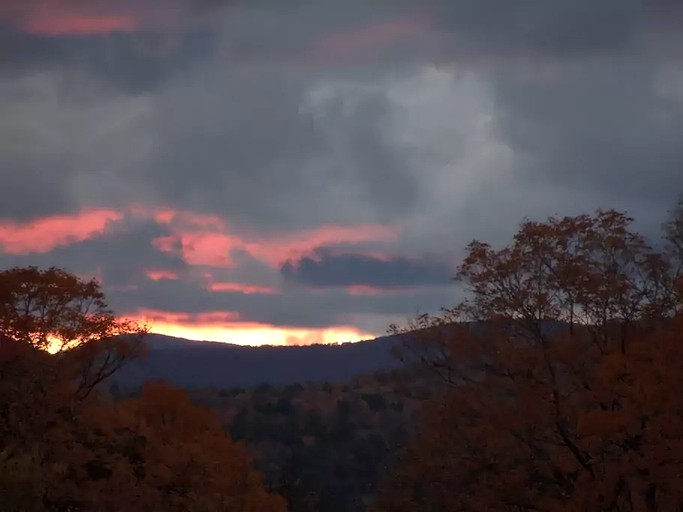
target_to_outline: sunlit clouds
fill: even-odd
[[[280,275],[286,262],[303,261],[310,257],[320,262],[321,248],[328,248],[331,254],[343,255],[345,250],[356,248],[362,253],[362,244],[380,245],[395,242],[400,234],[398,227],[367,224],[354,226],[329,225],[287,233],[245,234],[232,229],[228,221],[218,216],[168,208],[152,208],[136,204],[120,210],[86,210],[76,214],[48,216],[24,222],[0,221],[0,245],[4,253],[18,256],[41,255],[57,249],[76,250],[86,244],[109,244],[108,240],[126,236],[142,225],[148,225],[163,235],[146,239],[147,251],[172,255],[183,266],[172,268],[157,266],[141,267],[137,279],[122,281],[114,280],[104,271],[100,262],[89,272],[79,273],[86,279],[94,278],[101,282],[107,293],[122,297],[143,293],[144,281],[159,283],[181,283],[203,290],[218,306],[221,297],[248,296],[272,297],[280,301],[288,300],[284,294],[287,284]],[[154,332],[192,339],[202,339],[242,344],[292,345],[349,341],[372,337],[376,334],[345,324],[326,326],[281,326],[243,318],[237,310],[217,309],[193,313],[164,311],[140,307],[127,316],[150,326]],[[392,258],[385,252],[370,249],[364,257],[389,264]],[[261,265],[261,273],[247,280],[240,276],[243,271],[249,278],[249,264],[244,269],[245,259],[253,265]],[[350,296],[365,292],[364,288],[348,289]],[[92,254],[97,258],[108,256],[102,250]]]
[[[371,241],[378,242],[396,239],[399,235],[398,228],[378,225],[365,225],[349,226],[327,225],[311,230],[265,236],[242,235],[232,231],[229,223],[216,216],[195,214],[191,212],[163,210],[153,213],[153,218],[160,224],[168,226],[172,234],[157,238],[151,243],[161,251],[177,254],[187,263],[194,266],[231,267],[235,265],[231,254],[242,250],[255,258],[277,268],[289,259],[301,257],[322,246],[340,244],[351,244]]]
[[[189,266],[232,267],[236,264],[231,256],[235,252],[242,251],[276,268],[291,259],[296,259],[312,253],[319,247],[395,240],[399,234],[398,228],[378,225],[341,226],[329,225],[310,230],[264,236],[242,235],[231,230],[229,223],[217,216],[165,209],[152,209],[134,206],[120,211],[106,210],[87,210],[76,214],[48,216],[25,222],[16,222],[0,219],[0,245],[7,254],[38,253],[47,252],[59,246],[73,244],[104,235],[108,227],[115,223],[125,224],[129,217],[148,219],[168,229],[169,234],[150,240],[151,245],[160,251],[178,254]],[[174,272],[150,268],[147,276],[153,280],[179,278]]]
[[[42,253],[48,252],[57,247],[83,241],[103,234],[112,222],[120,221],[124,216],[119,212],[108,210],[92,210],[70,215],[58,215],[22,222],[0,219],[0,246],[4,252],[9,254]]]
[[[178,273],[173,271],[160,269],[148,269],[145,273],[147,278],[153,281],[168,280],[177,280],[181,278]]]

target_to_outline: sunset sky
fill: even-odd
[[[384,333],[389,324],[453,303],[461,293],[451,280],[465,246],[473,237],[504,243],[523,217],[576,214],[600,207],[629,210],[643,232],[654,236],[683,186],[683,2],[676,0],[159,0],[0,0],[0,268],[18,265],[59,266],[83,276],[100,278],[111,305],[120,315],[150,321],[153,331],[186,337],[249,344],[295,344],[354,341]]]

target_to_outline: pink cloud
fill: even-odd
[[[153,220],[168,229],[169,234],[154,239],[151,243],[157,250],[180,256],[188,265],[221,268],[233,268],[237,265],[233,258],[234,253],[241,251],[277,269],[288,260],[295,261],[306,255],[315,257],[315,249],[325,246],[333,250],[334,246],[396,240],[399,234],[399,227],[373,224],[349,225],[325,225],[317,228],[272,235],[246,235],[235,232],[226,221],[217,216],[172,209],[157,209],[135,206],[119,211],[104,209],[87,210],[76,214],[50,216],[23,223],[11,221],[0,221],[0,249],[9,254],[46,253],[57,247],[80,242],[105,234],[111,223],[125,221],[130,215]],[[152,280],[180,278],[176,273],[157,269],[149,269],[146,276]],[[224,291],[233,284],[223,285]],[[380,253],[375,253],[380,257],[385,257]]]
[[[229,234],[227,223],[218,216],[201,214],[192,212],[167,208],[155,210],[140,206],[135,206],[130,209],[134,214],[145,217],[150,217],[159,224],[168,226],[172,234],[167,236],[159,237],[152,241],[153,246],[160,251],[180,255],[187,264],[197,266],[226,267],[234,267],[234,263],[231,257],[231,252],[242,245],[239,238]]]
[[[372,224],[350,226],[332,225],[280,235],[262,236],[245,236],[233,232],[227,222],[216,216],[210,215],[202,215],[184,211],[165,209],[146,213],[154,218],[156,222],[169,227],[171,234],[154,240],[153,245],[159,250],[181,256],[188,265],[229,268],[236,266],[231,254],[235,251],[244,251],[253,257],[274,267],[278,267],[286,261],[304,256],[320,246],[394,240],[398,235],[397,227]],[[137,207],[136,212],[145,213],[143,209]]]
[[[152,281],[169,280],[176,280],[180,279],[179,274],[173,271],[160,269],[150,269],[145,272],[146,277]]]
[[[57,247],[92,239],[105,233],[110,223],[122,220],[122,213],[112,210],[101,209],[86,211],[71,215],[56,215],[22,223],[10,221],[0,221],[0,249],[9,254],[46,253]]]
[[[187,264],[197,266],[226,267],[228,268],[236,266],[230,254],[233,250],[239,248],[241,244],[238,238],[222,233],[198,232],[184,231],[169,236],[157,238],[153,242],[153,246],[161,251],[180,255]]]
[[[301,231],[286,235],[245,243],[245,249],[252,255],[275,266],[279,266],[290,259],[296,260],[313,252],[316,248],[327,245],[347,244],[395,240],[398,236],[398,230],[394,227],[372,224],[363,224],[352,226],[328,225],[313,229]]]

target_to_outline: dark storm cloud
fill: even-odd
[[[212,35],[204,31],[168,34],[153,32],[126,34],[118,33],[61,37],[27,34],[14,29],[3,29],[0,25],[0,77],[10,77],[19,73],[34,73],[49,70],[73,73],[80,80],[79,86],[72,93],[78,102],[78,94],[87,94],[96,85],[99,95],[107,91],[139,94],[147,92],[172,79],[177,74],[189,74],[205,59],[210,57],[214,48]]]
[[[51,113],[42,105],[47,128],[20,135],[38,151],[28,151],[4,165],[9,173],[27,166],[34,175],[51,166],[55,182],[55,211],[75,210],[91,203],[121,208],[130,200],[166,204],[229,216],[232,222],[262,229],[310,227],[320,222],[388,221],[416,206],[419,188],[415,170],[399,146],[383,137],[384,124],[388,123],[392,106],[380,87],[364,87],[376,72],[360,80],[351,78],[348,91],[330,91],[328,100],[316,101],[315,92],[336,88],[334,62],[316,61],[316,43],[333,27],[341,29],[371,22],[384,12],[377,8],[348,9],[327,1],[335,16],[320,8],[281,9],[268,1],[230,10],[227,5],[212,12],[214,18],[194,32],[149,32],[60,37],[13,34],[18,45],[7,71],[26,77],[35,68],[49,74],[39,79],[52,87],[19,85],[19,105],[48,103],[61,106],[61,111]],[[136,96],[140,113],[114,123],[113,115],[91,116],[80,123],[97,124],[99,129],[88,133],[59,124],[50,117],[67,113],[71,118],[108,105],[115,112],[123,112]],[[123,164],[131,152],[126,147],[143,139],[153,139],[144,160]],[[108,137],[109,124],[117,129],[125,121],[125,137]],[[31,217],[18,205],[6,205],[6,213]],[[43,156],[47,129],[56,147]],[[8,190],[20,192],[30,185],[20,178]],[[363,202],[363,210],[348,206]]]
[[[603,60],[557,71],[551,79],[537,82],[526,77],[518,79],[500,79],[496,86],[499,108],[498,123],[501,137],[520,153],[529,156],[517,169],[520,178],[588,188],[601,191],[607,203],[627,203],[636,208],[671,201],[677,189],[683,189],[683,149],[678,136],[683,130],[683,109],[680,103],[659,93],[656,82],[659,62],[627,62],[617,59],[609,61]]]
[[[577,213],[577,208],[614,207],[631,211],[651,235],[656,236],[664,205],[669,205],[683,188],[683,151],[677,138],[683,127],[683,96],[678,91],[682,90],[683,6],[680,2],[635,0],[595,2],[584,0],[527,0],[510,2],[464,0],[439,3],[441,14],[433,25],[441,42],[440,58],[457,68],[471,68],[488,83],[494,106],[491,122],[494,137],[514,152],[503,175],[514,176],[516,183],[528,183],[530,201],[524,202],[526,214]],[[545,189],[563,194],[557,197],[535,194],[532,189]],[[502,190],[494,194],[509,197],[510,191]]]
[[[175,108],[160,108],[155,124],[159,128],[164,145],[144,178],[158,194],[188,208],[222,213],[238,222],[270,228],[312,227],[322,222],[376,220],[387,221],[400,211],[414,208],[418,190],[416,174],[404,159],[402,151],[381,138],[382,124],[387,118],[391,105],[379,91],[358,91],[358,96],[345,104],[331,103],[317,107],[306,107],[302,77],[267,69],[217,73],[213,72],[195,77],[198,81],[169,92],[161,101],[175,104]],[[178,97],[191,98],[191,102],[175,103]],[[360,211],[349,206],[362,203],[366,206]]]
[[[412,259],[397,257],[383,259],[373,256],[349,253],[336,254],[324,249],[316,250],[314,257],[304,257],[294,262],[290,261],[283,265],[281,272],[285,278],[313,287],[340,287],[358,285],[365,285],[385,289],[434,285],[448,285],[453,269],[445,262],[431,259]]]
[[[39,157],[28,159],[18,160],[7,155],[2,150],[2,143],[0,143],[0,188],[2,196],[0,203],[0,218],[20,220],[46,215],[59,211],[69,211],[73,206],[70,195],[63,185],[63,177],[59,172],[47,173],[45,169],[56,170],[64,164],[53,159],[43,159]]]
[[[522,0],[511,2],[496,0],[444,0],[438,3],[442,6],[435,26],[447,32],[460,43],[466,45],[461,50],[482,54],[487,53],[492,55],[516,53],[539,54],[551,59],[606,50],[622,50],[631,45],[637,30],[645,18],[648,3],[643,0],[605,0],[598,2],[587,0]]]

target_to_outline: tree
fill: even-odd
[[[448,392],[428,408],[421,430],[375,508],[379,511],[440,510],[670,510],[683,504],[682,457],[676,454],[683,434],[683,400],[676,391],[683,383],[683,350],[680,345],[683,319],[671,316],[668,260],[652,250],[638,234],[630,230],[631,219],[621,213],[597,211],[595,215],[522,223],[511,245],[498,251],[479,241],[471,243],[457,278],[468,285],[472,296],[440,317],[421,316],[408,327],[422,327],[410,336],[406,353],[437,372],[448,385]]]
[[[478,240],[468,246],[468,254],[458,271],[456,279],[468,285],[472,298],[454,309],[467,319],[490,320],[497,318],[513,322],[538,339],[542,337],[543,326],[554,321],[566,322],[571,330],[579,323],[591,331],[597,344],[604,343],[613,334],[614,323],[622,327],[621,340],[625,344],[629,328],[636,319],[661,316],[667,308],[667,261],[647,244],[642,236],[629,228],[634,219],[620,212],[598,210],[595,214],[559,219],[551,218],[545,223],[526,221],[521,225],[511,245],[497,252]]]
[[[139,397],[125,400],[112,404],[102,400],[92,403],[82,411],[78,422],[68,429],[52,432],[68,442],[54,443],[43,451],[42,466],[53,467],[57,464],[68,478],[50,478],[44,485],[46,499],[56,508],[68,502],[82,510],[154,510],[215,512],[282,512],[284,508],[281,498],[268,494],[263,487],[261,476],[252,468],[251,459],[243,444],[236,443],[224,432],[217,416],[209,410],[192,404],[186,392],[164,383],[154,382],[145,385]]]
[[[27,343],[35,347],[53,352],[59,352],[94,341],[126,332],[129,325],[118,322],[107,306],[99,284],[96,280],[85,281],[76,276],[58,268],[40,269],[36,267],[9,269],[0,273],[0,330],[7,338]]]
[[[424,510],[536,510],[540,511],[563,510],[676,510],[683,502],[683,450],[683,399],[678,391],[683,384],[683,352],[680,345],[683,323],[679,317],[665,329],[633,339],[624,355],[616,342],[607,353],[595,350],[589,335],[580,340],[558,340],[550,353],[561,382],[557,387],[539,349],[514,347],[502,336],[460,333],[457,345],[480,345],[476,358],[465,356],[473,367],[478,360],[487,371],[463,376],[444,396],[427,407],[420,433],[413,441],[374,509],[383,512],[402,512]]]
[[[12,269],[0,272],[0,421],[0,444],[5,440],[4,436],[12,434],[16,443],[20,438],[27,441],[62,416],[67,416],[103,382],[130,360],[143,354],[142,338],[147,329],[132,322],[118,319],[107,307],[103,293],[95,280],[86,281],[60,269],[53,268],[42,270],[34,267]]]
[[[133,322],[117,318],[107,305],[99,283],[95,280],[84,280],[59,268],[40,269],[36,267],[9,269],[0,273],[0,332],[4,341],[5,351],[18,350],[16,346],[7,345],[13,343],[56,354],[54,369],[62,373],[68,373],[79,382],[74,392],[81,397],[87,396],[98,385],[117,371],[130,360],[145,354],[142,339],[148,329]]]
[[[160,383],[147,385],[139,397],[117,402],[98,392],[98,385],[142,351],[143,327],[117,318],[107,306],[97,281],[84,281],[62,270],[31,267],[0,272],[0,508],[6,512],[157,510],[193,512],[255,511],[278,512],[285,510],[281,499],[266,493],[243,445],[234,443],[223,431],[216,415],[192,404],[185,392]]]
[[[679,265],[683,265],[683,195],[681,195],[678,200],[675,206],[670,213],[670,217],[665,223],[663,227],[665,240],[668,242],[670,251],[673,257]],[[679,272],[682,269],[678,268]]]

